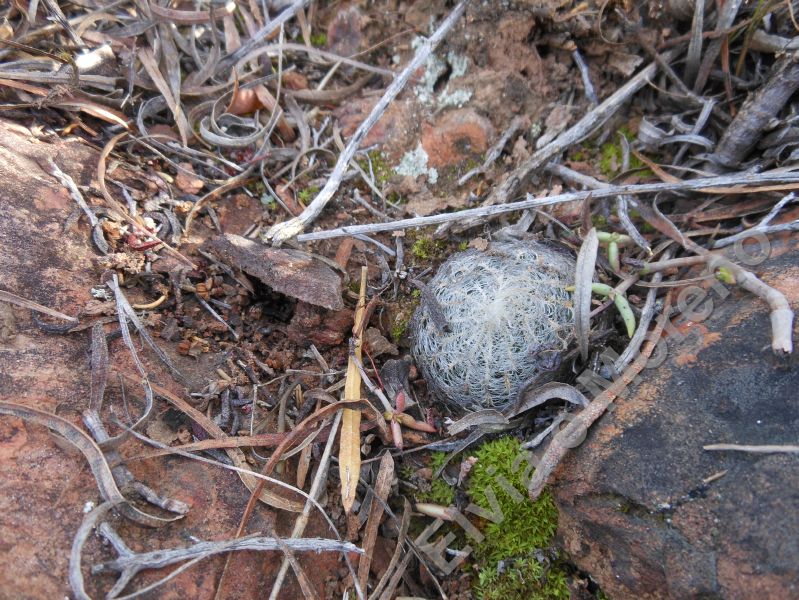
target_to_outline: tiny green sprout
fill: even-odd
[[[325,32],[321,32],[314,34],[312,34],[310,39],[312,46],[317,47],[322,47],[326,46],[327,42],[327,36]]]
[[[297,198],[301,203],[306,204],[313,199],[318,192],[320,188],[317,186],[310,186],[301,190],[297,194]]]
[[[421,298],[421,290],[419,289],[415,289],[411,292],[411,296],[415,299],[417,299]]]
[[[626,327],[628,337],[632,338],[634,334],[636,326],[635,317],[633,312],[625,295],[616,293],[612,287],[608,285],[600,283],[592,283],[592,292],[605,297],[612,297],[615,305]]]
[[[632,239],[627,235],[614,232],[597,231],[597,236],[600,243],[612,243],[614,242],[621,246],[628,245],[632,243]]]
[[[736,283],[735,277],[729,269],[725,267],[719,267],[716,272],[716,278],[723,283],[732,284]]]
[[[395,321],[391,328],[390,333],[392,339],[396,344],[401,340],[407,329],[409,321],[409,317],[402,318],[398,317]]]
[[[458,244],[458,249],[459,251],[463,251],[467,250],[469,246],[469,242],[467,241],[463,241]]]
[[[614,304],[622,319],[625,325],[628,336],[631,338],[634,334],[636,326],[635,317],[630,305],[624,294],[615,293],[615,289],[608,285],[600,283],[592,283],[591,289],[593,294],[594,293],[604,297],[612,297]],[[575,292],[575,286],[569,286],[565,289],[570,292]]]
[[[614,232],[597,231],[597,236],[600,243],[604,243],[608,245],[608,260],[614,271],[618,272],[621,268],[619,253],[619,247],[627,245],[633,242],[632,238],[627,235]]]
[[[617,241],[612,241],[608,243],[608,260],[611,267],[615,272],[619,272],[621,269],[619,254],[619,246]]]

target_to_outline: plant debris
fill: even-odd
[[[22,339],[89,339],[87,360],[73,371],[89,394],[66,404],[0,402],[0,414],[48,427],[83,452],[97,485],[75,537],[65,577],[76,597],[138,595],[178,581],[182,572],[207,556],[227,554],[209,566],[217,596],[270,586],[270,596],[512,598],[521,588],[591,596],[550,545],[553,521],[536,549],[475,538],[497,535],[496,498],[481,488],[494,452],[544,447],[541,460],[502,489],[502,502],[522,498],[526,509],[545,506],[544,487],[559,463],[642,370],[671,324],[672,305],[703,320],[691,300],[708,287],[734,284],[764,300],[771,324],[753,345],[773,349],[763,360],[789,361],[793,352],[794,294],[759,277],[757,265],[790,242],[799,228],[795,192],[799,187],[799,56],[793,3],[583,3],[370,2],[160,3],[45,0],[0,8],[0,142],[12,189],[21,173],[45,186],[0,232],[16,262],[0,257],[0,265],[45,264],[35,284],[3,283],[0,345],[20,364]],[[135,476],[137,460],[178,481],[193,460],[214,476],[231,469],[242,481],[229,527],[207,530],[213,541],[166,545],[172,527],[182,535],[207,535],[185,525],[202,504],[189,486],[171,487]],[[42,292],[70,267],[76,245],[95,256],[85,294]],[[705,450],[795,453],[795,445],[703,444]],[[151,551],[133,552],[134,524],[158,529]],[[47,150],[73,141],[91,154],[91,165]],[[237,550],[277,551],[258,568],[240,566],[253,557]],[[510,252],[523,249],[505,274],[487,277]],[[95,529],[119,554],[111,561],[91,537]],[[143,571],[184,563],[159,579]],[[91,579],[84,580],[84,553],[94,562]],[[107,570],[120,574],[115,584],[95,575]],[[10,370],[8,387],[21,386],[18,371]],[[309,561],[307,550],[330,552]]]

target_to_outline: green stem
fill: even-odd
[[[615,305],[626,327],[628,337],[632,338],[634,334],[636,326],[635,316],[627,300],[625,295],[616,293],[612,287],[608,285],[600,283],[592,283],[592,292],[605,297],[612,296]]]

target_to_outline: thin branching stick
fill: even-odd
[[[510,203],[487,206],[455,212],[399,220],[390,222],[348,226],[322,231],[298,235],[296,240],[303,242],[372,233],[400,230],[478,218],[490,217],[511,212],[581,200],[591,197],[596,199],[621,195],[638,195],[662,192],[676,192],[701,191],[711,193],[749,193],[753,191],[764,191],[741,186],[766,186],[768,190],[781,189],[799,189],[799,172],[772,171],[764,173],[756,174],[740,172],[722,176],[696,179],[670,183],[652,183],[631,185],[611,186],[602,189],[572,192],[541,198],[537,198],[528,193],[526,200]]]
[[[103,523],[99,528],[104,537],[109,540],[119,555],[117,559],[94,566],[91,572],[96,573],[113,571],[119,573],[119,580],[112,590],[118,593],[125,587],[118,584],[122,582],[127,583],[140,571],[150,569],[160,569],[176,563],[233,551],[251,550],[264,551],[275,551],[284,546],[293,551],[313,552],[332,551],[361,553],[360,548],[350,542],[322,538],[278,540],[274,538],[262,536],[255,536],[216,541],[200,542],[188,547],[156,550],[139,553],[133,552],[107,523]]]

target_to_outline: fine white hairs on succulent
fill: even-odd
[[[573,340],[574,315],[571,294],[565,289],[574,282],[575,262],[564,250],[540,243],[526,241],[491,244],[486,251],[471,250],[454,255],[444,263],[423,292],[421,303],[411,320],[412,353],[433,394],[442,401],[472,410],[491,407],[502,408],[515,401],[521,387],[528,383],[546,383],[555,377],[562,354]]]

